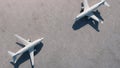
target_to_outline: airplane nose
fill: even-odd
[[[36,41],[39,43],[45,38],[41,38]]]
[[[41,38],[40,41],[41,41],[45,38]]]

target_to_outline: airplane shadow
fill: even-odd
[[[88,24],[94,28],[97,32],[100,32],[99,27],[99,22],[98,22],[91,18],[89,20],[87,16],[85,17],[84,17],[76,21],[75,22],[72,27],[74,29],[72,30],[77,30]],[[94,12],[93,12],[97,17],[103,21],[104,21],[104,20],[101,15],[99,11],[97,10]]]
[[[20,65],[29,59],[30,59],[30,56],[28,51],[24,53],[20,56],[15,64],[11,62],[10,62],[14,67],[15,68],[19,68]],[[42,41],[41,43],[35,46],[34,49],[37,51],[34,51],[34,56],[38,54],[41,50],[43,46],[43,45]],[[21,46],[22,45],[23,48],[23,45],[21,44],[19,43],[15,43],[18,44]],[[31,63],[31,67],[32,68],[34,68],[34,65],[33,67]],[[31,62],[31,60],[29,61]]]

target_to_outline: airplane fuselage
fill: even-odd
[[[104,1],[102,1],[98,3],[89,8],[83,12],[76,16],[76,20],[78,20],[87,15],[88,15],[95,10],[102,5],[103,5]]]
[[[36,40],[31,43],[30,43],[23,48],[21,49],[17,52],[16,51],[16,55],[22,54],[23,53],[27,51],[32,48],[34,48],[36,45],[40,43],[42,39],[37,39],[39,40]]]

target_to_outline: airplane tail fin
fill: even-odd
[[[110,7],[110,6],[107,2],[106,0],[100,0],[103,1],[105,6]]]
[[[12,56],[12,62],[15,63],[16,63],[16,57],[15,53],[14,53],[10,51],[7,52]]]

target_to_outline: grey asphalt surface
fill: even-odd
[[[98,23],[96,24],[98,25],[89,24],[90,21],[86,21],[84,20],[75,22],[74,19],[80,12],[81,2],[84,0],[0,0],[0,68],[31,68],[30,60],[28,55],[27,54],[29,53],[25,53],[19,60],[16,65],[12,65],[10,62],[11,60],[11,56],[6,52],[9,50],[13,52],[17,52],[21,47],[15,43],[20,41],[14,36],[14,34],[18,34],[26,39],[30,38],[33,41],[39,38],[44,37],[44,39],[42,42],[42,44],[37,47],[37,53],[35,56],[35,68],[120,68],[120,16],[120,11],[119,13],[120,7],[120,0],[107,0],[111,7],[109,8],[105,6],[100,6],[99,11],[101,15],[104,20],[104,24]],[[89,0],[89,4],[92,5],[100,1],[101,0]]]

